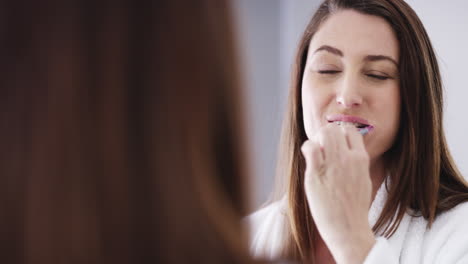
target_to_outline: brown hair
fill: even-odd
[[[421,22],[414,11],[403,0],[327,0],[322,3],[306,28],[299,45],[290,88],[289,103],[281,138],[279,177],[285,179],[278,182],[286,188],[282,192],[287,193],[289,206],[288,214],[291,232],[291,240],[284,253],[295,258],[312,259],[314,236],[316,229],[309,210],[303,187],[303,177],[305,165],[300,150],[301,145],[306,139],[303,121],[301,99],[301,84],[310,41],[321,25],[328,17],[339,10],[350,9],[365,14],[382,17],[391,25],[399,41],[400,49],[400,65],[401,115],[398,135],[393,145],[385,154],[392,184],[387,186],[389,193],[388,199],[378,220],[373,228],[374,232],[381,231],[387,238],[394,233],[408,208],[413,209],[432,224],[437,215],[452,208],[468,199],[468,188],[465,181],[456,167],[448,149],[443,128],[443,103],[442,84],[437,61],[428,36]]]
[[[0,159],[0,205],[1,263],[247,263],[246,251],[239,218],[245,214],[244,178],[246,170],[243,151],[239,88],[228,5],[225,1],[211,0],[190,1],[93,1],[89,0],[53,1],[14,0],[2,2],[0,20],[1,54],[0,143],[2,147]]]

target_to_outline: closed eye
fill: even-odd
[[[370,74],[366,74],[367,76],[378,80],[386,80],[391,78],[386,76],[380,75]]]
[[[321,70],[317,72],[320,74],[336,74],[340,72],[341,71],[331,70]]]

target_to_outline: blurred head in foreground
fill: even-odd
[[[244,181],[245,169],[242,140],[235,58],[228,5],[223,1],[104,1],[43,1],[19,0],[3,2],[0,11],[1,64],[0,159],[0,203],[1,209],[0,228],[3,263],[190,263],[245,263],[245,245],[239,221],[245,206]]]

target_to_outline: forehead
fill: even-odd
[[[332,46],[342,51],[345,57],[352,56],[382,55],[389,56],[398,61],[399,57],[399,48],[398,41],[394,32],[391,27],[383,18],[376,16],[362,14],[352,10],[342,10],[331,15],[319,28],[310,42],[310,48],[311,52],[324,45]]]

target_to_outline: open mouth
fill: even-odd
[[[333,123],[339,125],[351,125],[357,128],[359,132],[363,135],[364,135],[372,131],[374,128],[369,122],[369,121],[365,119],[358,116],[347,115],[343,114],[335,114],[333,115],[328,115],[326,118],[329,123]]]
[[[329,123],[333,123],[339,125],[351,125],[357,128],[359,133],[360,133],[363,135],[365,135],[372,131],[374,127],[372,125],[356,122],[338,121],[328,121]]]
[[[333,123],[339,125],[352,125],[359,129],[365,128],[371,126],[367,124],[364,124],[357,122],[338,121],[328,121],[329,123]]]

